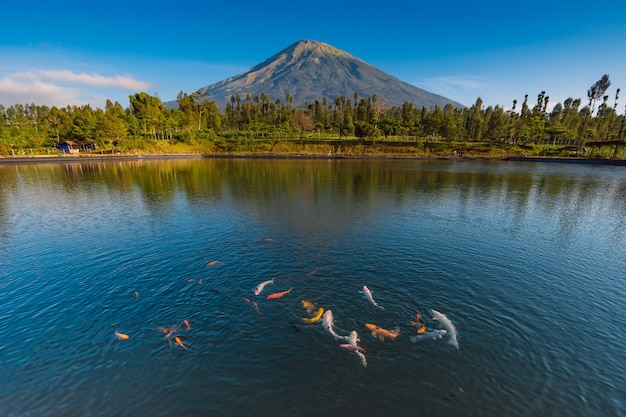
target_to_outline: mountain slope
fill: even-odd
[[[332,103],[336,97],[344,96],[352,100],[356,91],[361,98],[376,96],[380,103],[385,103],[389,106],[400,106],[405,102],[410,102],[419,107],[423,106],[430,107],[437,105],[444,106],[449,103],[457,107],[465,106],[444,97],[410,85],[341,50],[319,41],[303,40],[290,46],[243,73],[208,86],[198,89],[200,93],[208,94],[207,99],[216,102],[219,107],[223,109],[233,96],[239,95],[243,101],[248,93],[252,97],[265,93],[272,102],[279,98],[284,104],[287,95],[291,96],[294,107],[302,107],[307,102],[312,103],[325,97]]]

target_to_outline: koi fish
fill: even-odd
[[[138,299],[139,295],[138,291],[134,291],[134,296],[135,294],[136,299]]]
[[[307,311],[309,314],[313,312],[316,306],[315,303],[308,301],[303,300],[301,301],[303,306]]]
[[[448,318],[443,314],[435,310],[432,310],[433,318],[435,320],[442,324],[448,332],[450,336],[449,340],[449,344],[450,344],[459,349],[459,347],[456,336],[456,328]]]
[[[222,263],[222,262],[215,260],[216,261],[212,261],[206,264],[208,265],[205,266],[211,267]]]
[[[159,327],[158,330],[164,333],[166,333],[165,335],[165,339],[169,339],[172,334],[179,330],[179,327],[177,326],[173,326],[169,327]]]
[[[319,308],[317,312],[313,317],[309,318],[304,318],[302,319],[303,323],[310,324],[317,323],[315,322],[319,321],[322,316],[324,312],[324,308]]]
[[[246,298],[248,297],[243,296],[241,297],[244,301],[249,303],[250,301],[250,299]]]
[[[337,340],[341,339],[344,340],[348,340],[348,337],[344,336],[341,336],[336,333],[334,329],[334,320],[333,315],[331,310],[326,310],[326,312],[324,312],[323,317],[322,325],[326,331],[327,331]]]
[[[311,270],[308,273],[308,275],[312,275],[316,273],[317,272],[317,268],[315,268]]]
[[[119,333],[116,329],[115,332],[115,337],[119,340],[127,340],[129,339],[129,335],[121,333]]]
[[[354,329],[349,335],[347,340],[349,341],[347,342],[353,345],[356,345],[360,340],[356,331]]]
[[[367,367],[367,361],[365,355],[358,350],[356,350],[355,353],[360,357],[361,361],[363,367]]]
[[[401,333],[399,327],[393,331],[387,330],[373,324],[367,323],[364,325],[372,332],[372,336],[377,337],[380,341],[384,341],[386,337],[393,340]]]
[[[443,329],[439,329],[428,332],[427,332],[410,337],[410,340],[414,343],[418,341],[430,339],[441,339],[443,335],[448,334],[447,330]]]
[[[363,286],[362,291],[361,291],[366,299],[375,306],[381,309],[385,309],[383,307],[378,305],[374,300],[372,294],[372,293],[367,286]]]
[[[186,329],[190,329],[191,328],[189,323],[188,320],[184,319],[183,322],[186,328]]]
[[[257,285],[254,289],[254,294],[258,296],[263,290],[266,285],[271,284],[275,281],[272,278],[271,280],[265,281]]]
[[[424,324],[422,321],[422,317],[420,313],[415,313],[416,321],[412,321],[410,322],[412,326],[422,327]]]
[[[188,349],[183,343],[179,337],[175,337],[174,339],[175,343],[186,350],[188,350]]]
[[[367,366],[367,361],[365,356],[362,352],[366,350],[356,344],[359,340],[357,332],[353,330],[348,337],[348,343],[344,344],[340,344],[340,347],[354,352],[360,357],[362,365],[365,367]]]
[[[253,301],[251,302],[258,314],[259,313],[260,315],[260,311],[258,305],[255,301]]]
[[[267,296],[266,298],[267,300],[271,300],[280,298],[289,293],[292,291],[293,287],[288,290],[280,292],[275,293]]]
[[[340,347],[345,348],[355,353],[360,357],[362,365],[365,367],[367,366],[367,361],[365,355],[361,352],[364,352],[364,349],[359,346],[354,345],[350,344],[341,344]]]
[[[348,343],[344,344],[340,344],[340,347],[344,348],[348,350],[355,351],[365,352],[365,349],[360,346],[357,344],[360,340],[356,331],[354,329],[349,335],[347,338]]]

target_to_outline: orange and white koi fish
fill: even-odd
[[[293,287],[288,290],[271,294],[266,297],[267,300],[271,300],[280,298],[289,293],[292,291]]]
[[[179,337],[175,337],[174,339],[175,343],[186,350],[188,350],[188,349],[183,343]]]
[[[320,307],[317,312],[313,317],[309,318],[304,318],[303,317],[302,322],[307,324],[311,324],[315,323],[320,320],[324,312],[324,308],[322,308]]]
[[[266,285],[274,283],[274,280],[272,279],[263,282],[257,285],[254,289],[254,293],[255,295],[259,295],[263,290]]]
[[[310,314],[314,311],[316,307],[315,303],[308,301],[305,300],[301,300],[303,306],[307,311]]]
[[[366,323],[365,326],[372,332],[372,336],[377,337],[380,341],[384,341],[386,337],[393,340],[401,333],[399,327],[393,331],[385,329],[370,323]]]
[[[129,335],[123,333],[119,333],[116,329],[115,332],[115,337],[119,340],[127,340],[129,339]]]
[[[184,319],[183,322],[184,326],[185,324],[186,329],[190,329],[191,327],[188,321],[189,320]]]
[[[222,262],[215,260],[210,262],[205,265],[209,267],[217,265],[222,263]]]

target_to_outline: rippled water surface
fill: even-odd
[[[198,160],[16,165],[0,165],[0,414],[11,416],[352,416],[626,416],[626,310],[626,172],[624,168],[556,164],[459,161]],[[304,324],[301,319],[310,317],[300,300],[308,300],[333,313],[338,335],[357,330],[367,367],[319,324]],[[433,309],[444,313],[456,327],[459,349],[449,343],[450,338],[412,342],[418,328],[410,324],[420,312],[429,331],[442,327],[430,315]],[[401,332],[395,340],[378,340],[370,335],[366,323]],[[358,293],[365,284],[383,309],[376,308]],[[269,279],[275,280],[256,297],[252,288]],[[279,299],[267,300],[266,295],[294,288]],[[130,336],[126,341],[115,338],[115,331]]]

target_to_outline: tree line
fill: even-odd
[[[586,104],[579,98],[569,98],[548,110],[549,98],[545,91],[540,92],[532,103],[527,94],[521,104],[515,99],[509,109],[499,105],[486,107],[480,97],[471,107],[459,108],[450,104],[428,108],[407,102],[400,106],[389,106],[375,95],[361,98],[356,91],[352,97],[321,98],[301,107],[294,106],[292,96],[271,100],[268,95],[232,95],[221,111],[210,96],[197,92],[191,93],[179,92],[176,108],[170,109],[156,96],[141,92],[129,96],[129,106],[125,108],[118,102],[107,101],[103,109],[88,105],[60,107],[31,104],[0,105],[0,154],[8,154],[16,150],[53,148],[62,141],[94,142],[99,150],[114,146],[136,148],[137,143],[148,140],[166,140],[173,143],[241,137],[303,137],[343,139],[391,140],[401,138],[415,138],[438,141],[565,145],[582,147],[589,143],[624,141],[626,111],[621,114],[618,110],[619,88],[613,99],[606,93],[610,86],[609,75],[604,75],[588,89]]]

